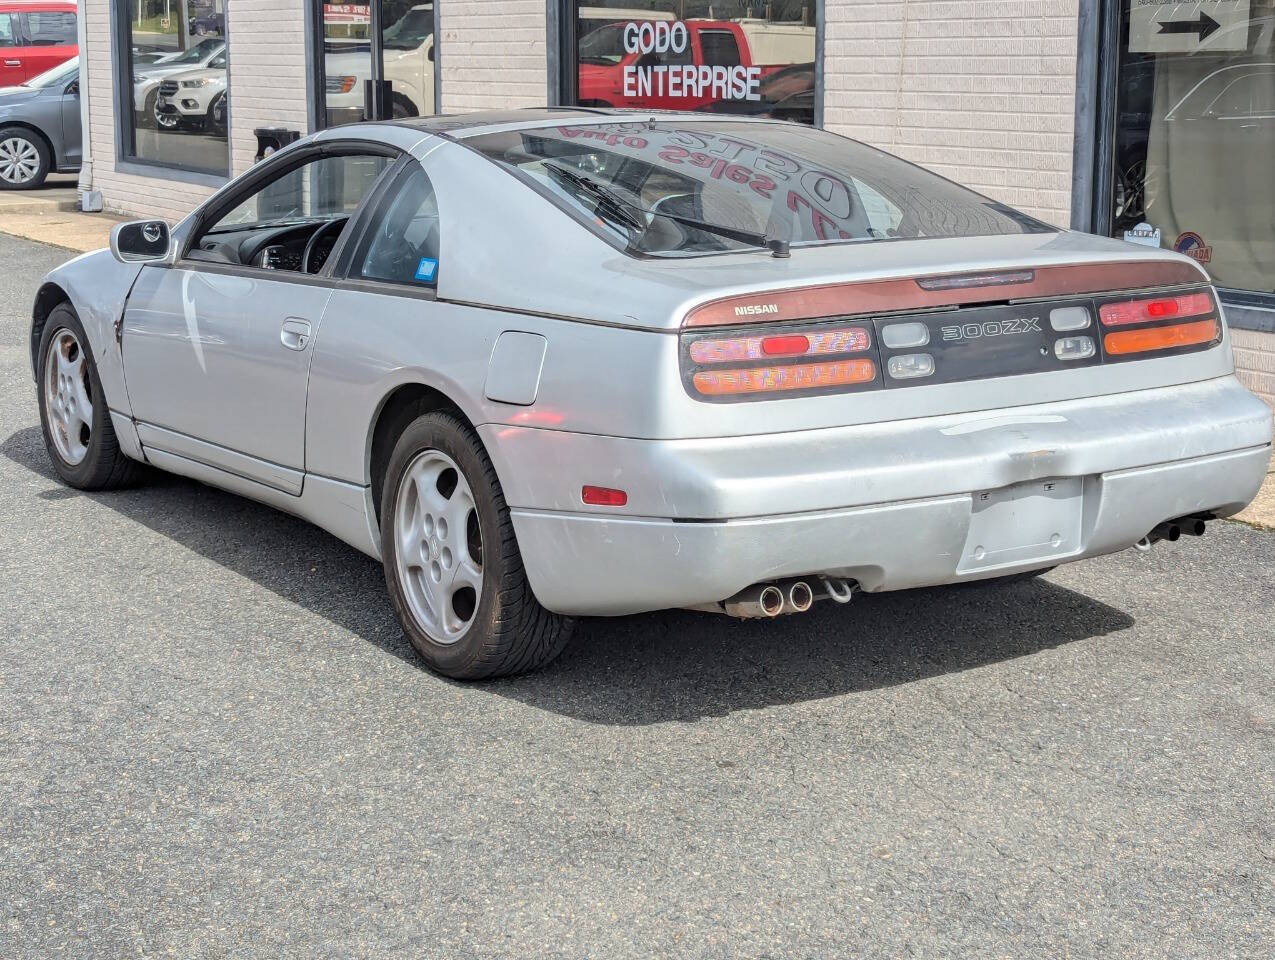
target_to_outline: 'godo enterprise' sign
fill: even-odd
[[[627,54],[641,54],[637,61],[624,67],[623,90],[625,98],[651,97],[704,98],[715,100],[760,100],[761,68],[756,66],[715,66],[693,63],[663,63],[646,56],[652,53],[682,60],[687,59],[691,43],[690,32],[684,22],[642,21],[626,23],[623,29],[623,46]]]

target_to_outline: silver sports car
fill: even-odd
[[[1237,512],[1256,494],[1271,456],[1271,411],[1236,382],[1224,316],[1206,273],[1183,256],[1058,229],[860,143],[804,126],[734,117],[560,109],[346,126],[307,138],[257,164],[172,229],[158,220],[117,226],[111,246],[53,271],[34,302],[31,348],[44,434],[56,471],[72,486],[97,490],[131,481],[143,463],[211,483],[309,519],[384,564],[389,593],[409,638],[431,668],[459,679],[509,674],[543,665],[563,647],[575,617],[685,607],[767,618],[871,592],[1034,574],[1065,562],[1204,531],[1205,522]]]

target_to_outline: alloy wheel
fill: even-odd
[[[78,465],[87,456],[90,439],[94,412],[91,386],[83,349],[76,335],[66,328],[55,333],[50,343],[45,363],[45,405],[50,435],[59,456],[70,466]]]
[[[40,168],[40,155],[35,145],[23,137],[11,137],[0,141],[0,178],[9,183],[17,185],[28,183],[34,179]]]
[[[465,635],[476,614],[483,586],[482,543],[474,495],[465,476],[454,460],[440,451],[431,449],[420,452],[405,469],[397,493],[395,516],[395,546],[397,574],[411,615],[431,640],[441,645],[453,645]]]

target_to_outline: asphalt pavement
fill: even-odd
[[[83,495],[54,480],[38,430],[27,340],[28,311],[40,275],[69,255],[50,246],[0,237],[0,957],[772,957],[1269,958],[1275,947],[1275,533],[1219,522],[1206,537],[1065,567],[1034,583],[878,595],[777,622],[740,624],[690,611],[587,622],[559,662],[537,675],[476,686],[446,682],[421,668],[394,623],[378,565],[306,523],[185,480],[156,475],[132,491]]]

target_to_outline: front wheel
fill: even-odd
[[[40,137],[23,127],[0,128],[0,189],[14,190],[19,189],[32,189],[41,185],[50,171],[52,161],[48,148]]]
[[[381,502],[382,553],[389,594],[409,641],[431,669],[449,677],[469,680],[511,675],[537,669],[557,657],[569,638],[574,621],[545,610],[536,600],[526,576],[507,507],[493,467],[474,429],[452,414],[434,410],[415,419],[400,436],[389,461]]]
[[[75,311],[66,303],[52,309],[43,329],[39,349],[40,356],[38,402],[44,440],[55,470],[61,479],[72,487],[88,490],[110,489],[126,485],[136,478],[142,467],[121,452],[86,335]]]

